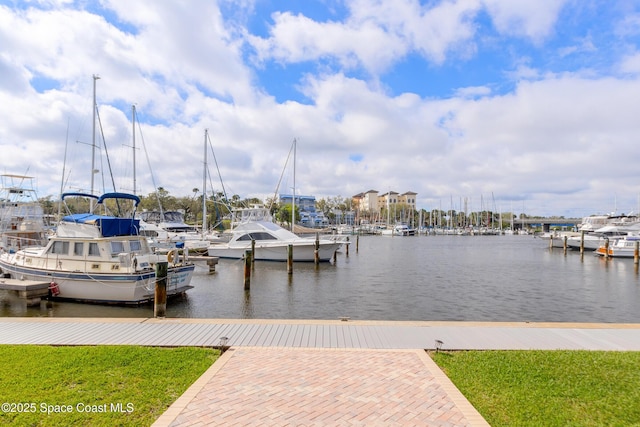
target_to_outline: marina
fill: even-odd
[[[212,275],[204,261],[197,262],[191,283],[194,287],[182,296],[168,300],[166,316],[173,318],[272,319],[335,319],[397,321],[568,322],[640,323],[640,281],[637,266],[632,259],[604,258],[589,252],[582,256],[576,251],[549,248],[548,241],[531,236],[414,236],[400,237],[360,236],[352,236],[349,255],[344,251],[338,253],[335,262],[294,264],[292,273],[288,273],[284,262],[256,262],[251,270],[251,291],[245,291],[243,284],[244,264],[242,260],[220,259]],[[153,316],[153,306],[125,307],[57,302],[43,302],[39,307],[27,307],[11,299],[5,291],[0,291],[0,317],[146,318]]]

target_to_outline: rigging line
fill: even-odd
[[[115,184],[113,176],[109,157],[107,147],[106,141],[100,116],[98,109],[96,105],[96,113],[100,129],[100,133],[101,135],[106,157],[110,175],[112,180],[112,184],[115,192]],[[104,183],[104,174],[102,174],[103,178],[103,192],[105,192],[106,188],[105,184]]]
[[[288,163],[294,148],[296,141],[295,139],[294,139],[283,168],[280,178],[276,187],[273,199],[271,201],[271,206],[270,204],[269,209],[270,211],[277,197],[277,194],[286,169]],[[295,189],[294,192],[295,194]]]
[[[228,198],[221,175],[216,156],[215,155],[212,144],[211,139],[208,133],[207,132],[207,137],[211,150],[218,174],[220,181],[224,197],[228,202]]]
[[[108,153],[106,141],[100,116],[98,109],[96,105],[96,113],[98,121],[100,127],[100,131],[107,161],[109,172],[111,178],[113,191],[116,191],[116,187],[110,160]],[[121,208],[119,199],[115,199],[118,216],[122,216],[123,214],[122,208]],[[103,193],[106,189],[104,182],[104,174],[102,174],[103,184]]]
[[[137,110],[134,111],[135,116],[135,120],[139,130],[145,155],[149,169],[154,190],[158,204],[161,218],[164,218],[164,214],[163,209],[158,192],[158,187],[155,180],[148,153],[146,149],[146,145],[142,130],[140,123],[138,119]]]
[[[70,119],[68,118],[67,128],[66,132],[65,147],[63,164],[61,184],[60,191],[60,199],[62,199],[62,195],[64,188],[65,177],[66,169],[67,149],[68,147],[69,127]],[[60,218],[61,214],[62,204],[62,200],[60,200],[58,204],[58,218]]]

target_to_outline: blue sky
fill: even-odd
[[[478,209],[482,200],[494,199],[498,209],[541,215],[581,216],[598,213],[640,211],[640,181],[635,166],[640,158],[638,107],[640,100],[640,1],[571,0],[395,0],[312,0],[300,2],[269,0],[195,0],[185,3],[113,0],[93,1],[0,1],[0,109],[4,118],[0,128],[0,170],[4,173],[29,173],[37,178],[39,195],[57,197],[65,168],[64,186],[88,191],[91,131],[92,74],[98,75],[97,98],[104,137],[98,136],[100,170],[105,169],[107,149],[119,191],[132,191],[131,105],[136,104],[141,130],[136,165],[137,193],[149,194],[156,183],[175,195],[192,195],[192,188],[202,188],[203,134],[207,128],[226,191],[245,197],[270,197],[274,193],[293,139],[298,139],[296,193],[318,197],[348,197],[369,189],[417,192],[419,208],[431,209],[452,204]],[[293,186],[292,171],[284,171],[284,189]],[[214,181],[206,184],[218,191],[222,184]]]

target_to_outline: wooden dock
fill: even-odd
[[[21,280],[6,278],[0,278],[0,290],[7,290],[17,295],[21,299],[25,300],[28,306],[35,306],[40,304],[41,300],[49,295],[49,287],[51,285],[47,282],[43,282],[27,280]]]
[[[392,322],[328,320],[273,320],[114,318],[0,318],[0,344],[103,345],[194,346],[217,347],[226,336],[225,346],[349,349],[435,349],[437,341],[442,342],[442,350],[490,350],[494,349],[527,350],[531,349],[550,350],[560,349],[575,350],[640,351],[640,324],[490,323],[466,322]]]
[[[189,255],[188,258],[189,261],[198,262],[205,262],[207,265],[209,269],[209,273],[211,274],[215,272],[215,267],[218,263],[219,262],[219,258],[218,257],[206,256],[195,256]]]

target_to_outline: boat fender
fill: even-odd
[[[177,249],[173,249],[169,251],[167,255],[167,261],[172,264],[175,264],[178,260],[178,251]]]
[[[55,297],[60,294],[59,286],[58,285],[55,281],[51,281],[49,285],[49,292],[52,297]]]

